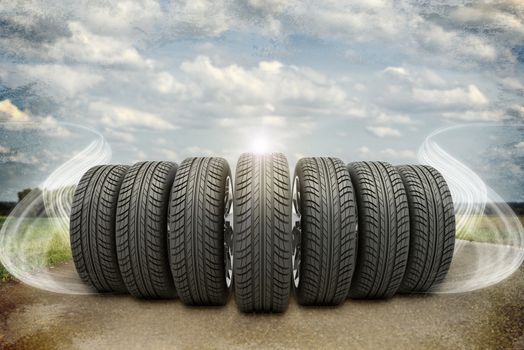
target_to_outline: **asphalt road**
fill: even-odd
[[[473,292],[449,295],[421,295],[399,296],[387,301],[347,301],[344,305],[334,308],[303,308],[292,301],[287,312],[281,315],[245,315],[238,312],[233,299],[226,307],[212,308],[189,308],[176,301],[141,301],[128,296],[74,296],[49,293],[14,282],[0,284],[0,348],[33,348],[82,349],[105,348],[139,349],[146,348],[164,349],[217,348],[242,349],[256,348],[277,349],[319,348],[396,348],[400,349],[483,348],[524,348],[524,269],[522,265],[510,278],[494,286]],[[67,263],[61,269],[67,270],[73,267]],[[462,254],[465,260],[469,254]]]

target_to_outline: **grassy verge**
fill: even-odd
[[[479,216],[477,221],[478,225],[476,229],[458,231],[456,238],[470,241],[490,243],[496,243],[511,244],[510,236],[512,233],[505,230],[503,221],[501,218],[493,216]],[[524,216],[519,216],[519,219],[522,225],[524,225]]]
[[[18,248],[21,252],[17,254],[23,254],[34,267],[46,267],[56,265],[71,259],[71,253],[68,240],[56,228],[53,224],[53,220],[46,218],[27,218],[22,222],[20,229],[24,234],[24,239],[20,244]],[[8,271],[0,263],[0,281],[6,281],[11,277]],[[6,217],[0,217],[0,228],[5,221]],[[43,250],[47,253],[42,255]]]

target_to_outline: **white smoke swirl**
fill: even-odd
[[[87,147],[56,169],[41,185],[42,191],[34,190],[20,201],[6,220],[0,231],[0,260],[9,273],[22,282],[37,288],[53,292],[71,294],[84,294],[92,292],[82,283],[74,268],[64,269],[55,269],[47,267],[48,256],[57,240],[63,244],[69,245],[69,216],[73,197],[76,185],[84,173],[92,166],[109,162],[111,158],[111,148],[100,133],[86,128],[72,124],[60,123],[63,125],[92,132],[97,137]],[[35,213],[39,208],[45,208],[45,212]],[[48,235],[49,231],[53,231],[54,235]]]
[[[435,139],[436,136],[454,129],[477,126],[486,127],[508,127],[507,125],[479,124],[456,126],[437,130],[427,137],[419,151],[418,158],[421,163],[433,166],[443,174],[450,188],[455,206],[457,235],[460,238],[460,232],[470,232],[474,238],[479,229],[479,225],[485,214],[487,208],[493,213],[487,220],[488,224],[493,243],[482,243],[465,241],[460,239],[456,239],[454,255],[450,271],[447,277],[435,291],[442,293],[455,293],[466,292],[483,288],[493,285],[505,279],[518,269],[524,260],[524,230],[517,216],[498,194],[485,184],[479,176],[464,164],[442,149]]]

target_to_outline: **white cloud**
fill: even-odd
[[[410,75],[408,71],[403,67],[388,67],[383,70],[383,73],[389,74],[393,76],[406,77],[407,77]]]
[[[345,111],[346,115],[352,118],[356,118],[360,119],[365,118],[369,116],[369,114],[367,110],[364,106],[360,105],[350,105]]]
[[[495,110],[467,110],[469,111],[451,112],[445,112],[441,114],[445,118],[472,122],[473,121],[499,121],[503,120],[505,115],[503,111]]]
[[[509,111],[516,115],[519,119],[520,118],[524,119],[524,105],[514,104],[509,109]]]
[[[417,156],[415,152],[411,150],[405,149],[400,149],[402,150],[397,149],[387,148],[379,152],[382,155],[388,157],[392,159],[407,160],[416,160]]]
[[[139,67],[148,67],[152,65],[152,61],[144,59],[136,49],[128,42],[118,38],[110,36],[103,36],[95,34],[90,31],[81,22],[69,22],[69,29],[72,36],[63,37],[54,43],[45,45],[51,58],[62,61],[69,60],[93,64],[108,65],[123,65]]]
[[[34,123],[35,121],[36,128],[43,130],[50,136],[55,137],[68,137],[74,134],[68,129],[60,124],[54,117],[48,115],[44,117],[38,117],[34,118]]]
[[[4,146],[0,145],[0,154],[3,154],[10,153],[10,151],[11,151],[9,147]]]
[[[319,105],[338,104],[345,102],[346,95],[344,91],[332,81],[323,75],[308,68],[284,65],[276,61],[261,61],[258,66],[251,69],[246,69],[235,64],[222,67],[215,65],[208,56],[199,56],[193,61],[186,61],[182,63],[181,70],[191,78],[194,84],[193,88],[198,95],[210,95],[220,101],[229,103],[260,104],[264,108],[268,103],[274,106],[276,102],[288,102],[297,101]]]
[[[357,151],[358,155],[362,157],[368,157],[371,152],[369,148],[366,146],[362,146],[357,149]]]
[[[520,142],[515,145],[515,149],[516,148],[520,150],[522,150],[520,149],[524,150],[524,141],[522,141]]]
[[[125,143],[134,143],[136,140],[135,136],[131,133],[129,132],[119,131],[112,129],[108,129],[106,132],[107,137],[113,140]]]
[[[401,135],[400,131],[394,128],[383,126],[369,126],[365,128],[367,131],[376,136],[381,138],[389,136],[396,137],[400,137]]]
[[[491,3],[479,2],[478,4],[474,3],[470,6],[463,6],[455,8],[450,14],[450,17],[458,22],[465,24],[495,27],[504,30],[508,30],[523,34],[524,34],[524,26],[523,19],[517,15],[517,11],[512,13],[507,11],[507,9],[511,9],[511,1],[498,1]],[[506,9],[505,12],[496,7],[499,6]],[[516,2],[513,4],[518,6]]]
[[[413,121],[409,116],[400,114],[387,114],[382,112],[376,117],[375,122],[378,124],[405,124],[403,125],[413,124]]]
[[[459,87],[450,89],[425,89],[417,88],[413,89],[413,98],[418,102],[427,104],[445,106],[462,106],[481,107],[489,104],[489,100],[476,85],[471,84],[464,88]]]
[[[12,104],[10,100],[6,99],[7,100],[0,101],[0,122],[30,122],[31,120],[30,116],[25,112],[21,111],[16,105]]]
[[[269,116],[264,116],[262,119],[262,124],[265,125],[277,127],[284,127],[287,125],[286,118],[281,116],[271,115],[267,115]]]
[[[162,148],[158,150],[158,151],[161,155],[167,159],[164,160],[169,161],[176,161],[179,159],[179,155],[178,154],[175,150],[168,148]]]
[[[497,51],[495,47],[485,39],[476,35],[447,30],[438,25],[427,22],[420,26],[420,30],[416,32],[418,36],[417,39],[422,46],[432,51],[436,51],[444,54],[441,56],[436,56],[446,59],[456,60],[457,56],[461,59],[468,58],[483,61],[493,62],[497,56]]]
[[[3,163],[8,162],[12,162],[24,164],[33,165],[41,163],[42,159],[41,157],[37,157],[36,155],[24,152],[14,151],[16,152],[11,152],[7,155],[0,155],[0,164]]]
[[[183,94],[187,91],[186,87],[175,79],[171,73],[163,71],[157,74],[152,84],[153,88],[154,88],[160,92],[165,94],[170,93]]]
[[[25,65],[19,66],[19,70],[30,79],[38,81],[43,84],[56,88],[59,92],[68,94],[70,97],[85,89],[90,88],[104,80],[102,76],[88,71],[84,69],[72,68],[66,65],[50,64],[39,64],[37,65]]]
[[[503,87],[514,90],[523,90],[524,88],[524,86],[522,82],[518,79],[514,77],[506,77],[500,79],[500,83],[501,83]]]
[[[60,124],[56,119],[51,116],[47,116],[43,117],[31,115],[28,111],[22,111],[8,99],[0,101],[0,123],[6,123],[3,125],[6,129],[15,130],[21,130],[25,129],[30,130],[39,130],[45,132],[48,136],[57,137],[66,137],[71,136],[71,132]]]
[[[324,38],[329,37],[357,41],[361,41],[379,38],[389,38],[393,37],[401,32],[411,20],[410,16],[405,16],[396,8],[390,3],[381,1],[361,2],[357,4],[337,1],[325,1],[321,3],[315,3],[314,10],[303,2],[298,2],[295,6],[291,7],[293,12],[291,15],[296,17],[299,25],[312,34]]]
[[[190,146],[185,149],[186,153],[190,156],[211,156],[216,153],[209,149],[198,146]]]
[[[101,123],[108,127],[117,128],[142,127],[154,130],[173,130],[177,127],[170,122],[152,113],[146,112],[123,106],[115,105],[104,102],[94,102],[89,105],[94,114],[99,116]]]
[[[85,21],[90,27],[100,32],[109,33],[116,35],[135,35],[139,33],[138,28],[142,31],[150,31],[161,19],[164,15],[159,2],[154,0],[119,0],[121,1],[101,2],[90,2],[89,11],[85,11]]]

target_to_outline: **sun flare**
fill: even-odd
[[[262,136],[259,136],[253,139],[252,143],[251,148],[254,153],[262,154],[267,152],[269,148],[269,144],[268,139]]]

